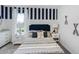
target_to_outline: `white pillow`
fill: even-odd
[[[41,38],[44,38],[44,31],[41,31]]]
[[[44,31],[39,31],[41,32],[37,32],[37,38],[44,38],[44,34],[43,36]]]
[[[51,33],[49,32],[47,32],[47,36],[50,37],[51,37]]]

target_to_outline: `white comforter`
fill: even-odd
[[[61,48],[57,43],[49,43],[45,44],[23,44],[13,53],[16,54],[34,54],[47,53],[51,53],[55,54],[64,53],[64,52]]]

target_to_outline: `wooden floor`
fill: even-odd
[[[11,43],[9,43],[0,48],[0,54],[13,54],[17,49],[20,45],[14,45]]]
[[[71,54],[62,44],[57,42],[59,44],[57,45],[61,45],[59,46],[64,50],[65,54]]]
[[[0,54],[13,54],[17,49],[20,45],[14,45],[11,43],[9,43],[0,48]],[[63,50],[64,50],[65,54],[70,54],[70,52],[66,49],[59,43],[58,43]]]

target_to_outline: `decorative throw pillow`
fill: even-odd
[[[41,38],[44,38],[44,33],[43,35],[44,31],[41,31]]]
[[[37,38],[37,32],[32,32],[32,38]]]
[[[46,30],[44,33],[44,37],[48,37],[47,32]]]
[[[50,32],[47,32],[47,36],[50,37],[51,37],[51,36]]]
[[[45,31],[39,31],[41,32],[37,32],[38,37],[36,38],[44,38],[43,32]]]
[[[37,32],[37,38],[41,38],[41,32]]]

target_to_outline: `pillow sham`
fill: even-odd
[[[38,34],[37,38],[44,38],[43,32],[45,31],[39,31],[41,32],[37,32],[37,36]]]
[[[37,32],[32,32],[32,38],[37,38]]]
[[[44,37],[48,37],[47,32],[46,30],[44,33]]]

